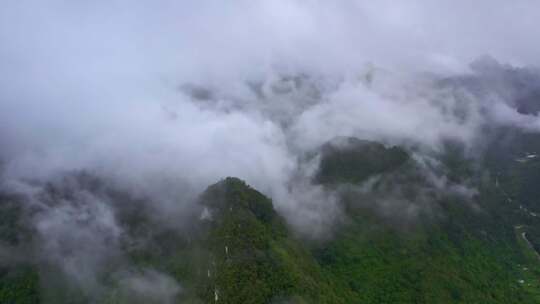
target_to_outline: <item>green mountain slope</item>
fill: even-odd
[[[292,236],[282,218],[274,210],[271,200],[242,181],[236,178],[227,178],[207,188],[200,198],[201,214],[194,223],[189,236],[176,236],[172,233],[165,233],[155,238],[161,240],[154,243],[153,249],[146,248],[132,253],[133,260],[142,267],[148,266],[172,274],[185,288],[178,301],[182,303],[215,303],[217,298],[218,303],[345,303],[330,280],[324,277],[321,268],[306,246]]]
[[[200,196],[198,208],[185,228],[178,230],[157,224],[147,211],[127,196],[116,193],[113,199],[133,207],[119,209],[117,216],[129,240],[138,238],[145,241],[134,245],[128,242],[122,246],[131,273],[146,273],[151,269],[167,275],[180,284],[181,292],[166,302],[161,298],[128,291],[115,279],[117,268],[114,264],[98,278],[106,288],[100,295],[88,295],[85,290],[63,290],[62,280],[57,284],[44,284],[50,277],[42,275],[43,268],[28,261],[4,266],[0,269],[0,303],[313,303],[540,303],[540,260],[537,255],[539,220],[534,214],[537,176],[537,159],[530,156],[526,162],[516,161],[523,149],[487,156],[482,163],[466,157],[458,146],[446,148],[446,154],[437,156],[447,178],[443,187],[433,182],[434,175],[425,174],[426,167],[401,148],[387,148],[380,144],[352,139],[341,139],[341,144],[332,143],[323,148],[320,169],[315,180],[337,195],[347,217],[336,228],[332,238],[322,241],[307,241],[296,237],[274,208],[271,200],[239,179],[229,177],[211,186]],[[8,247],[29,242],[33,233],[25,228],[15,198],[5,196],[0,198],[0,238]],[[465,196],[457,185],[466,184],[475,189],[472,196]],[[55,286],[56,290],[44,290],[42,286]],[[493,178],[485,178],[489,172]],[[477,170],[478,165],[486,170]]]
[[[484,182],[472,174],[474,163],[463,156],[457,149],[447,149],[447,154],[439,157],[445,165],[450,181],[472,180],[478,192],[471,201],[451,193],[431,196],[422,208],[431,207],[439,217],[420,212],[412,225],[403,225],[402,214],[396,205],[396,215],[389,220],[386,213],[377,212],[377,204],[385,203],[378,198],[393,188],[409,188],[398,195],[413,201],[422,199],[416,193],[429,189],[425,179],[418,175],[418,167],[410,162],[404,166],[394,167],[390,170],[383,167],[362,178],[377,175],[381,176],[371,190],[376,196],[359,196],[346,190],[343,195],[350,220],[331,241],[318,249],[315,253],[327,276],[335,279],[344,290],[339,294],[348,295],[345,302],[356,303],[536,303],[540,301],[539,264],[524,250],[522,237],[516,237],[515,226],[521,219],[508,215],[515,212],[517,206],[508,204],[506,198],[497,186],[491,182]],[[380,152],[370,152],[363,148],[353,149],[348,148],[347,154],[355,154],[356,163],[368,162]],[[333,178],[351,184],[358,184],[358,178],[350,172],[346,172],[341,176]],[[337,167],[334,172],[342,172]]]
[[[356,138],[346,137],[340,137],[324,145],[321,150],[322,157],[315,180],[320,183],[357,183],[362,181],[373,174],[382,173],[393,170],[407,161],[408,155],[405,151],[398,147],[387,148],[380,143],[362,140]]]
[[[340,299],[328,281],[322,275],[320,268],[307,250],[289,234],[283,220],[274,210],[272,201],[237,178],[228,178],[208,188],[200,199],[208,218],[202,220],[202,228],[200,245],[206,252],[206,257],[200,265],[203,275],[199,279],[199,296],[205,303],[212,303],[218,299],[220,303],[268,303],[293,301],[299,303],[339,303]]]

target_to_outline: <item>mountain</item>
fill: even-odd
[[[272,201],[237,178],[227,178],[222,181],[209,187],[203,195],[201,201],[210,215],[205,221],[206,230],[201,241],[209,254],[206,267],[202,297],[209,302],[219,297],[219,303],[266,303],[295,300],[304,303],[324,303],[339,302],[339,298],[334,294],[331,285],[323,276],[316,262],[305,247],[289,233],[284,221],[274,210]]]
[[[340,137],[324,145],[321,150],[322,157],[319,165],[319,169],[315,178],[316,181],[323,184],[348,182],[351,183],[358,183],[375,174],[390,171],[405,163],[409,157],[407,153],[402,149],[398,147],[393,147],[387,148],[380,143],[376,142],[361,140],[349,137]]]
[[[96,287],[91,290],[76,284],[57,267],[23,253],[39,242],[38,232],[27,226],[29,213],[18,204],[23,198],[7,194],[0,195],[0,237],[5,249],[21,253],[19,258],[0,268],[0,303],[540,303],[540,259],[537,254],[540,237],[537,198],[539,140],[528,138],[529,134],[512,134],[508,147],[494,141],[482,159],[469,157],[459,145],[449,143],[444,152],[424,159],[411,155],[419,152],[352,138],[337,138],[320,149],[320,166],[312,181],[334,194],[345,214],[329,239],[308,240],[295,233],[274,207],[272,200],[238,178],[228,177],[210,186],[200,195],[191,217],[178,229],[160,224],[138,199],[109,187],[106,183],[87,174],[77,174],[44,187],[41,195],[52,206],[73,200],[85,210],[98,202],[108,201],[122,230],[116,245],[106,249],[110,256],[96,274]],[[493,138],[504,138],[504,129]],[[65,247],[73,252],[78,247]],[[97,213],[101,218],[108,213]]]
[[[532,232],[532,226],[540,223],[508,216],[520,209],[519,205],[509,205],[504,193],[500,191],[502,180],[485,182],[485,176],[475,176],[477,160],[467,159],[458,146],[448,147],[445,153],[436,157],[444,164],[445,176],[449,177],[443,189],[429,183],[434,176],[427,177],[421,173],[426,170],[416,160],[403,156],[403,151],[393,152],[373,143],[368,150],[363,142],[352,148],[348,146],[336,153],[323,156],[321,164],[335,164],[335,167],[325,168],[326,172],[336,172],[338,176],[327,180],[332,184],[337,180],[351,184],[371,178],[375,181],[369,194],[349,187],[341,190],[349,219],[332,240],[313,251],[326,276],[337,282],[347,303],[537,303],[540,299],[540,275],[539,260],[532,256],[534,251],[523,244],[524,238],[519,234],[523,226],[518,223],[528,223],[527,231]],[[338,169],[342,164],[331,159],[340,159],[342,154],[350,163],[369,164],[374,158],[396,160],[386,162],[387,166],[372,166],[356,176],[353,164],[350,171]],[[476,193],[469,198],[459,193],[457,185],[466,180],[476,188]],[[420,210],[411,221],[406,218],[406,210]],[[396,197],[409,202],[392,202]],[[487,160],[484,169],[491,169]]]

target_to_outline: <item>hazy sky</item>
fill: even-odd
[[[296,152],[313,148],[337,135],[352,135],[366,138],[413,139],[435,146],[442,136],[454,136],[470,141],[482,119],[470,119],[464,122],[433,106],[434,98],[454,106],[465,102],[452,95],[433,90],[430,83],[416,78],[422,72],[455,75],[471,73],[469,62],[487,54],[500,62],[520,66],[538,65],[540,61],[540,29],[535,24],[540,16],[540,3],[536,1],[371,1],[130,1],[7,1],[3,2],[0,12],[0,138],[2,145],[0,152],[12,174],[38,176],[57,170],[79,168],[106,168],[116,175],[126,175],[144,185],[144,179],[169,178],[190,173],[189,183],[203,185],[225,175],[238,175],[260,186],[286,180],[295,166]],[[321,100],[307,100],[300,91],[280,96],[272,93],[272,85],[283,75],[317,75]],[[177,88],[186,83],[193,83],[217,91],[211,107],[201,107]],[[263,101],[247,87],[246,82],[262,83],[267,97]],[[369,87],[357,80],[359,76],[372,72],[373,66],[379,71]],[[479,115],[478,101],[466,102],[472,118]],[[503,110],[498,117],[514,117]],[[287,115],[287,129],[280,122]]]

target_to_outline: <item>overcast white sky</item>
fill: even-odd
[[[426,97],[412,98],[406,87],[378,78],[377,88],[367,89],[353,80],[342,83],[338,91],[325,94],[325,103],[312,107],[294,119],[288,131],[259,111],[224,111],[201,109],[177,91],[178,86],[186,82],[217,87],[249,101],[254,96],[246,92],[245,81],[270,78],[277,73],[321,75],[331,79],[355,75],[369,64],[387,69],[404,77],[423,71],[451,74],[467,73],[469,63],[479,56],[490,55],[501,62],[521,66],[540,65],[540,2],[531,0],[344,1],[291,0],[179,1],[130,1],[4,0],[0,12],[0,126],[1,152],[12,170],[27,176],[58,169],[114,166],[114,173],[154,179],[156,175],[173,177],[190,172],[190,179],[203,186],[225,175],[238,175],[260,186],[286,180],[294,166],[295,156],[286,142],[293,140],[310,148],[339,134],[371,138],[422,137],[432,145],[443,135],[453,134],[469,140],[477,127],[476,120],[463,124],[432,107]],[[293,103],[299,100],[295,97],[279,101]]]

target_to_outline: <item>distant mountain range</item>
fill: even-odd
[[[107,198],[115,206],[125,237],[120,243],[121,253],[113,252],[99,273],[99,292],[82,290],[51,265],[28,254],[37,235],[25,224],[29,213],[16,202],[24,198],[4,193],[0,200],[0,236],[5,248],[21,253],[20,257],[2,265],[0,276],[0,303],[366,303],[540,303],[540,206],[537,202],[540,177],[540,136],[500,129],[497,138],[512,138],[511,142],[492,142],[483,157],[468,158],[459,145],[449,144],[444,153],[430,156],[431,165],[415,151],[352,138],[337,138],[320,148],[320,167],[312,180],[338,196],[347,216],[335,228],[331,237],[323,240],[308,240],[296,234],[274,208],[272,200],[237,178],[228,177],[211,186],[200,196],[198,205],[186,228],[181,231],[161,228],[138,203],[127,195],[113,192],[101,181],[85,173],[75,174],[61,182],[44,187],[51,204],[58,204],[63,200],[80,199],[81,192]],[[154,289],[142,294],[131,291],[127,279],[118,279],[120,267],[152,281]],[[158,271],[160,275],[149,276],[147,269]]]

